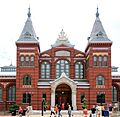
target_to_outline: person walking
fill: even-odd
[[[58,110],[58,106],[56,104],[55,108],[55,112],[57,116]]]
[[[21,106],[19,108],[19,117],[22,117],[23,110]]]
[[[58,117],[60,117],[61,116],[62,117],[61,113],[61,106],[59,104],[58,109]]]
[[[68,105],[68,113],[69,117],[71,117],[71,107],[72,106]]]
[[[96,109],[94,104],[93,107],[91,109],[91,113],[92,117],[96,117]]]
[[[88,116],[88,112],[87,108],[84,108],[83,111],[83,117],[87,117]]]
[[[51,117],[53,113],[54,117],[56,117],[55,113],[55,109],[54,106],[51,106],[51,110],[50,117]]]

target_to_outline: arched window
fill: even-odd
[[[59,78],[60,76],[63,72],[69,77],[69,73],[70,67],[69,62],[66,60],[59,60],[58,62],[57,60],[56,67],[56,78]]]
[[[15,101],[16,95],[16,88],[13,84],[13,86],[8,87],[8,101]]]
[[[20,66],[24,66],[24,56],[20,56]]]
[[[117,92],[117,88],[113,86],[112,87],[112,100],[113,102],[117,102],[118,101]]]
[[[82,79],[84,78],[84,74],[83,65],[81,62],[76,62],[75,65],[75,78],[79,79],[77,78]]]
[[[0,86],[0,101],[2,101],[2,88]]]
[[[97,76],[96,81],[96,85],[100,86],[103,85],[104,85],[104,77],[102,76]]]
[[[102,66],[102,57],[101,54],[98,58],[98,66]]]
[[[30,65],[33,66],[34,64],[34,56],[31,56],[30,59]]]
[[[25,59],[25,65],[28,66],[29,64],[29,56],[26,56]]]
[[[104,59],[104,66],[107,66],[107,56],[105,54]]]
[[[93,65],[96,66],[97,66],[97,56],[93,56]]]
[[[49,79],[50,77],[50,63],[46,61],[45,61],[41,63],[41,78],[45,79]]]
[[[29,93],[23,93],[23,103],[31,103],[31,94]]]
[[[28,75],[27,75],[23,77],[23,85],[31,85],[31,77]]]

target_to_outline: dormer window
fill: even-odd
[[[24,35],[25,38],[30,38],[31,36],[32,35],[28,32],[27,31]]]
[[[32,35],[28,32],[27,32],[23,35],[27,36],[31,36]]]
[[[100,32],[95,35],[97,36],[103,36],[103,34],[100,30]]]

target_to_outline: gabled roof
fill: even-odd
[[[56,42],[54,42],[56,43],[50,46],[54,47],[58,47],[62,45],[64,45],[68,47],[73,47],[75,46],[71,44],[66,36],[67,36],[63,30],[62,28],[62,31],[61,31],[59,36]]]
[[[28,15],[27,13],[28,17],[27,20],[25,24],[22,32],[18,40],[17,39],[17,43],[22,43],[20,42],[24,43],[22,42],[27,43],[25,42],[30,43],[38,43],[38,40],[35,32],[32,24],[31,18],[30,7],[28,10]]]
[[[102,43],[100,42],[105,43],[108,42],[106,43],[111,43],[111,41],[108,37],[103,27],[99,17],[98,9],[97,7],[96,19],[94,24],[92,30],[89,40],[89,43]]]

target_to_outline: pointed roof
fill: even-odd
[[[27,13],[28,17],[27,20],[25,24],[22,32],[18,40],[17,39],[17,43],[20,42],[21,43],[22,42],[27,43],[25,42],[30,43],[38,43],[38,40],[35,32],[32,24],[31,17],[30,8],[28,8],[28,15]]]
[[[95,23],[94,23],[91,34],[89,39],[89,43],[102,43],[100,42],[105,43],[108,42],[106,43],[111,43],[111,41],[108,37],[104,29],[100,20],[99,15],[98,9],[97,7],[96,18]]]
[[[74,45],[70,44],[69,40],[68,40],[67,36],[63,30],[63,28],[60,33],[61,34],[57,36],[59,36],[56,42],[54,42],[56,43],[50,46],[55,47],[59,47],[57,46],[64,45],[70,47],[74,47]]]

